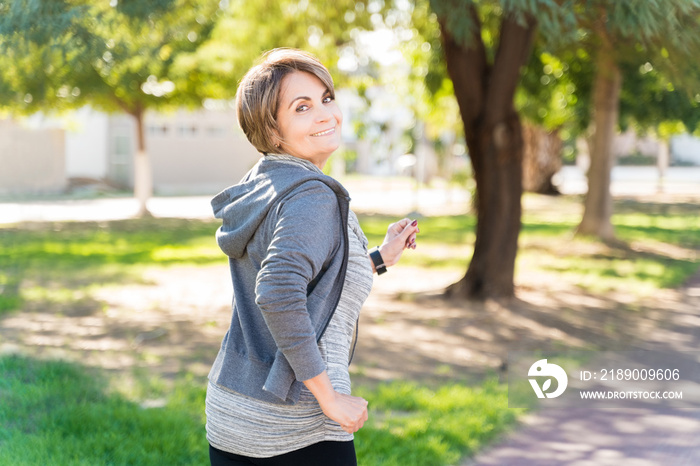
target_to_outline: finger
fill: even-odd
[[[416,234],[414,231],[406,240],[406,247],[408,247],[413,243],[415,242],[416,238]]]
[[[417,224],[417,220],[414,220],[414,221],[410,223],[404,227],[403,231],[401,231],[400,236],[403,236],[405,241],[412,234],[417,233],[418,229]]]
[[[417,220],[411,219],[409,218],[405,218],[397,222],[397,234],[399,234],[409,227],[415,226]]]
[[[400,220],[393,224],[395,226],[402,230],[408,225],[412,222],[412,220],[408,218],[404,218]]]
[[[365,411],[363,417],[360,419],[359,424],[358,430],[364,426],[364,425],[368,420],[368,415],[367,411]]]

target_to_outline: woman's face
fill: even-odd
[[[276,117],[280,139],[279,143],[283,152],[293,156],[308,160],[322,169],[332,152],[338,148],[341,142],[342,113],[326,87],[317,77],[310,73],[299,71],[294,71],[284,77],[281,83],[280,103]]]

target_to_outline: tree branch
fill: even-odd
[[[502,21],[500,38],[486,94],[486,105],[490,108],[498,110],[489,114],[494,121],[487,122],[487,124],[494,124],[506,117],[505,112],[512,108],[516,88],[520,79],[520,68],[526,63],[531,52],[537,25],[537,21],[530,15],[526,15],[526,26],[521,25],[512,15],[504,16]]]
[[[455,94],[466,131],[475,126],[474,122],[478,120],[483,111],[484,103],[483,92],[489,72],[489,65],[487,59],[486,50],[481,35],[481,24],[476,7],[472,4],[468,10],[472,21],[471,39],[468,47],[458,43],[447,28],[444,18],[439,18],[447,69],[452,80]]]

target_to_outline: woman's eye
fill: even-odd
[[[302,112],[305,111],[309,108],[308,105],[301,105],[296,108],[297,113],[298,112]]]
[[[327,96],[323,99],[323,103],[329,103],[333,101],[334,100],[332,96]]]

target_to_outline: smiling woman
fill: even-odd
[[[247,73],[237,91],[237,113],[242,130],[264,158],[238,184],[219,193],[211,202],[216,216],[224,221],[217,233],[218,244],[229,259],[234,294],[231,323],[209,375],[206,403],[207,431],[212,465],[264,464],[356,466],[353,436],[368,418],[367,400],[351,395],[349,370],[360,309],[371,290],[374,272],[380,274],[398,262],[405,248],[414,248],[418,222],[405,218],[389,226],[383,245],[369,253],[368,242],[354,213],[349,208],[349,194],[339,182],[320,171],[341,142],[342,115],[336,103],[332,79],[326,68],[314,57],[298,50],[280,49],[265,54],[262,62]]]
[[[321,100],[329,98],[333,101],[336,97],[332,78],[326,68],[313,55],[292,49],[275,49],[264,55],[262,63],[248,71],[238,88],[236,98],[238,119],[243,132],[255,148],[264,155],[279,153],[281,149],[278,117],[283,109],[295,103],[298,97],[306,97],[308,108],[314,99]],[[313,88],[308,88],[297,82],[294,89],[290,89],[290,79],[292,75],[297,76],[301,75],[314,82],[315,86],[321,90],[321,95],[313,95]],[[342,116],[338,109],[337,114],[342,122]],[[283,121],[286,115],[282,115]]]

